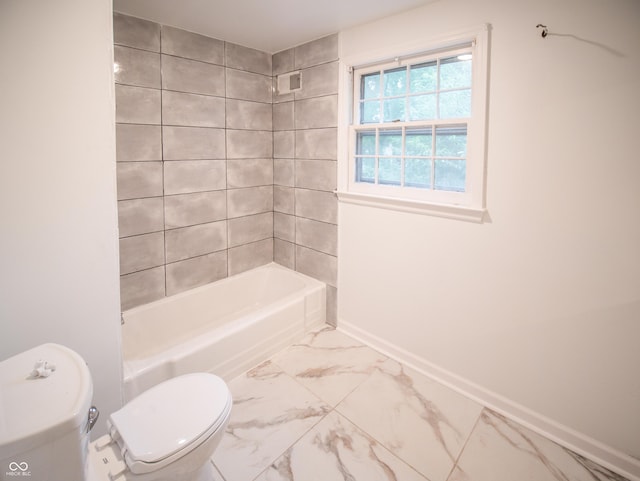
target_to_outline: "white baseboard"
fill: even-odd
[[[459,376],[361,329],[339,318],[337,329],[388,356],[414,369],[488,408],[497,412],[571,450],[633,481],[640,481],[640,461],[630,456],[544,416],[513,401]]]

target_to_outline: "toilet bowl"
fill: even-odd
[[[107,422],[108,433],[89,444],[89,432],[96,418],[96,410],[90,406],[93,391],[90,373],[83,359],[72,350],[58,344],[45,344],[0,362],[0,480],[8,480],[20,476],[28,476],[39,481],[75,480],[80,481],[162,481],[179,479],[183,481],[209,481],[214,478],[210,459],[226,428],[232,407],[231,395],[224,381],[213,374],[201,373],[183,375],[158,384],[131,401],[110,416]]]

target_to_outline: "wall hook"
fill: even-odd
[[[542,38],[546,38],[548,34],[548,30],[547,26],[542,24],[538,24],[537,26],[536,24],[536,28],[542,28],[542,32],[541,34]]]

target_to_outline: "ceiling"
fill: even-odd
[[[339,31],[343,29],[407,10],[429,3],[434,0],[222,0],[112,0],[115,11],[169,25],[270,53],[275,53]]]

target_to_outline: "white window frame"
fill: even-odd
[[[391,46],[383,52],[375,52],[341,60],[341,113],[339,127],[339,170],[338,197],[341,202],[352,203],[478,222],[483,222],[485,213],[486,138],[489,56],[489,24],[453,34],[445,38],[419,42],[410,46]],[[426,122],[438,126],[467,124],[466,186],[464,192],[434,190],[356,182],[355,149],[357,131],[371,129],[400,128],[400,123],[359,124],[359,92],[361,75],[395,66],[412,65],[430,57],[440,57],[458,54],[460,48],[470,50],[473,56],[472,71],[472,92],[471,117],[463,122],[458,119],[435,120]],[[411,122],[402,122],[401,126],[424,125],[421,121]]]

